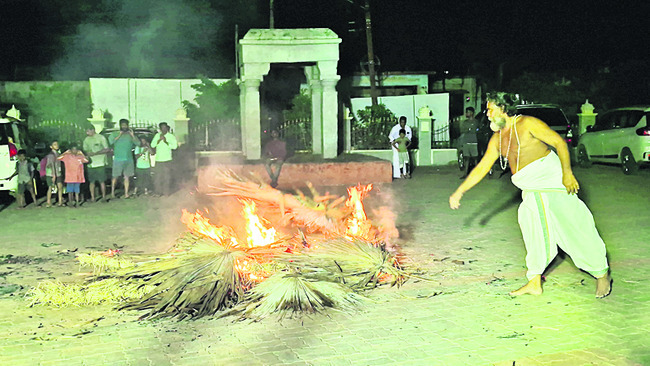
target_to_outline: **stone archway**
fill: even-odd
[[[259,87],[265,75],[269,72],[271,63],[314,63],[314,66],[305,66],[305,74],[310,88],[312,100],[312,149],[314,154],[321,154],[325,158],[333,158],[337,156],[338,134],[338,104],[336,86],[340,77],[337,73],[339,54],[338,44],[342,41],[332,30],[324,28],[310,28],[308,29],[252,29],[239,41],[240,71],[240,94],[242,149],[247,159],[259,159],[261,155],[260,126],[260,100]]]

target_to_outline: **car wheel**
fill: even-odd
[[[628,175],[632,174],[636,172],[638,168],[638,166],[630,150],[626,148],[621,152],[621,166],[624,174]]]
[[[585,168],[586,168],[591,166],[591,162],[585,146],[581,144],[578,148],[577,157],[577,161],[579,166]]]
[[[459,170],[463,171],[466,167],[465,163],[466,164],[464,155],[462,151],[463,150],[458,150],[457,155],[458,164]]]

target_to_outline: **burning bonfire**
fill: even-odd
[[[381,284],[400,285],[407,276],[400,266],[392,243],[398,234],[391,217],[386,218],[386,207],[373,211],[377,224],[367,215],[363,200],[372,189],[372,184],[349,187],[347,197],[320,194],[310,185],[311,197],[299,192],[295,195],[283,193],[265,184],[227,174],[213,194],[219,196],[233,196],[241,207],[243,227],[218,226],[210,222],[205,213],[183,211],[181,220],[188,228],[188,232],[163,258],[135,263],[123,260],[105,260],[123,254],[112,251],[82,256],[84,264],[97,267],[90,258],[96,258],[101,265],[101,272],[93,278],[93,282],[121,280],[115,286],[141,289],[138,297],[114,299],[120,309],[147,310],[143,318],[176,317],[181,319],[213,315],[236,315],[242,318],[260,319],[276,312],[281,317],[295,313],[321,311],[327,308],[350,309],[364,300],[360,292]],[[48,302],[34,290],[31,295],[33,305]],[[110,263],[118,263],[111,274]]]

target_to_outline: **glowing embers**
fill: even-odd
[[[372,188],[372,184],[364,185],[359,184],[355,187],[348,187],[348,198],[345,204],[350,211],[350,215],[347,219],[345,232],[347,238],[351,239],[354,237],[370,240],[372,239],[371,234],[372,225],[366,214],[362,200]]]

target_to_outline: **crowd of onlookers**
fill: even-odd
[[[15,172],[8,179],[17,176],[18,184],[16,192],[16,200],[19,208],[26,207],[26,194],[30,194],[32,201],[36,204],[36,174],[47,183],[45,207],[62,206],[76,207],[85,202],[107,201],[116,198],[116,187],[120,182],[123,187],[123,198],[131,198],[140,194],[159,196],[171,194],[172,166],[172,151],[179,147],[176,138],[170,131],[169,125],[165,122],[159,123],[159,130],[150,141],[144,136],[136,136],[127,119],[120,119],[120,129],[112,133],[107,137],[96,132],[94,126],[90,125],[86,130],[86,136],[81,146],[73,143],[65,152],[60,153],[58,141],[51,141],[49,153],[41,159],[37,170],[27,158],[25,149],[18,151]],[[88,184],[89,197],[82,197],[82,185]],[[109,197],[106,182],[110,179],[111,184]],[[64,189],[68,196],[64,203]],[[101,198],[96,194],[101,192]]]

